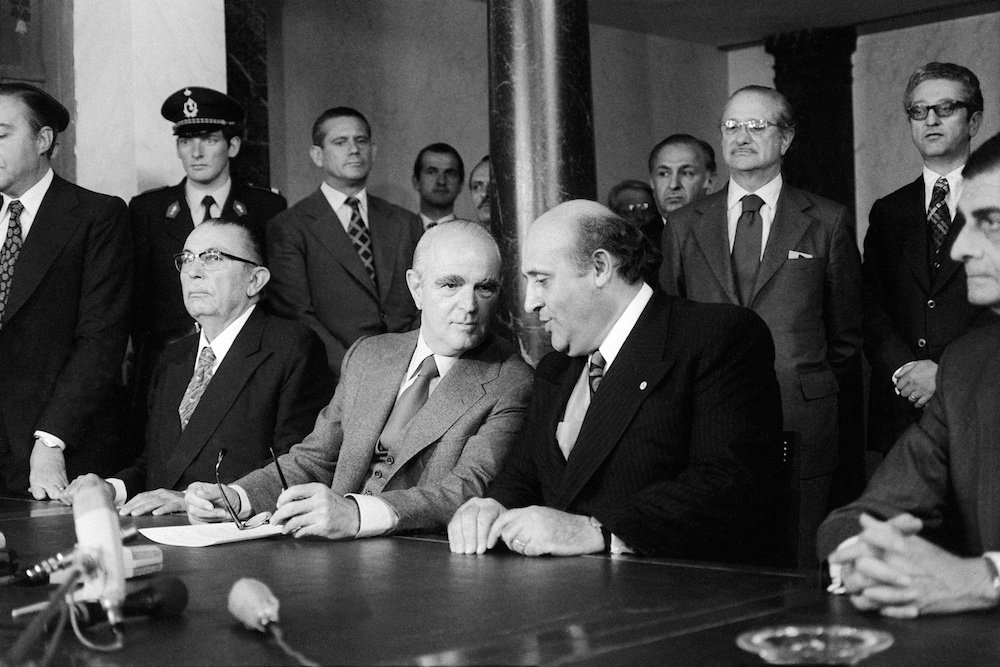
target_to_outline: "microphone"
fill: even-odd
[[[186,585],[179,579],[172,577],[153,581],[148,587],[125,596],[121,609],[122,617],[134,617],[147,616],[151,618],[170,618],[180,616],[185,609],[189,598]],[[74,605],[79,615],[78,620],[79,627],[88,627],[111,619],[99,602],[79,602]]]
[[[74,498],[73,509],[75,529],[84,577],[84,585],[79,595],[81,599],[97,599],[106,612],[109,623],[113,626],[119,626],[122,621],[121,609],[125,599],[125,578],[122,539],[119,518],[112,501],[102,484],[85,486],[79,490]]]
[[[48,583],[60,584],[69,579],[70,575],[68,568],[80,559],[80,553],[75,549],[71,551],[58,553],[23,570],[17,571],[0,582],[12,584],[43,585]],[[122,546],[125,579],[130,579],[155,573],[163,569],[163,551],[155,545]]]
[[[279,602],[268,587],[261,581],[250,578],[241,578],[233,584],[228,597],[228,611],[247,628],[261,632],[266,632],[269,625],[278,622]]]
[[[242,578],[233,584],[228,597],[228,609],[232,615],[246,627],[269,635],[283,652],[297,663],[305,667],[319,667],[317,663],[311,660],[293,648],[285,641],[278,617],[279,602],[268,587],[261,581],[250,578]]]

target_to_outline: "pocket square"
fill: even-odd
[[[794,260],[795,259],[813,259],[813,255],[806,253],[794,250],[788,250],[788,259]]]

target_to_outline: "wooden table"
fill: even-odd
[[[131,620],[126,625],[126,646],[121,652],[99,655],[83,648],[70,633],[65,637],[55,664],[289,664],[282,653],[268,639],[239,627],[226,610],[227,592],[238,577],[255,577],[267,583],[281,601],[281,620],[288,643],[322,664],[559,664],[563,663],[713,665],[760,664],[760,660],[735,646],[737,634],[756,627],[789,623],[841,623],[888,630],[896,637],[896,645],[864,664],[879,665],[1000,664],[1000,613],[897,621],[856,613],[846,601],[823,594],[812,579],[801,574],[657,559],[594,557],[529,559],[503,552],[478,557],[451,555],[443,538],[386,538],[336,543],[278,538],[199,549],[164,547],[164,574],[181,578],[189,588],[190,604],[181,619]],[[0,499],[0,529],[26,565],[73,545],[72,512],[51,504]],[[47,588],[6,587],[0,596],[2,646],[9,646],[19,633],[7,621],[11,608],[44,599]],[[183,517],[138,519],[139,527],[183,523]]]

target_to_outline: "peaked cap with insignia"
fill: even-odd
[[[173,134],[179,136],[200,134],[230,127],[241,130],[245,122],[246,113],[242,106],[233,98],[223,93],[208,88],[190,86],[176,92],[167,98],[161,108],[161,115],[173,123]]]

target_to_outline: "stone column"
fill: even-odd
[[[852,55],[856,45],[856,32],[854,27],[807,30],[773,36],[766,41],[765,50],[775,58],[775,87],[789,99],[799,120],[795,139],[785,158],[783,174],[789,182],[808,191],[828,197],[845,205],[853,212],[855,206]]]
[[[512,328],[529,363],[536,363],[550,349],[548,337],[534,314],[524,313],[524,282],[520,274],[520,245],[528,225],[538,216],[562,201],[579,198],[596,199],[596,184],[587,3],[576,0],[488,0],[491,177],[493,181],[492,226],[503,251],[505,304]]]

